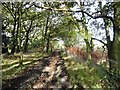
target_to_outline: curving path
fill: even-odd
[[[66,88],[71,88],[71,90],[73,86],[72,85],[70,81],[69,82],[69,77],[67,73],[66,68],[64,64],[64,60],[63,60],[59,50],[55,50],[49,57],[44,58],[44,59],[39,61],[39,63],[31,67],[22,73],[22,74],[15,78],[10,79],[5,81],[7,83],[3,84],[2,90],[38,90],[42,88],[45,89],[51,89],[49,88],[54,89],[52,88],[56,89],[60,89],[62,90]],[[84,88],[79,89],[81,90]]]

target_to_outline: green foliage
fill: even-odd
[[[120,56],[120,50],[119,52],[120,46],[119,40],[120,36],[120,32],[119,29],[120,23],[119,18],[120,20],[120,2],[106,3],[102,8],[102,4],[100,7],[100,1],[96,6],[95,10],[100,12],[95,14],[95,15],[90,11],[90,7],[95,5],[94,4],[88,5],[87,4],[89,3],[79,3],[79,7],[80,12],[67,12],[78,5],[77,4],[73,2],[60,2],[62,3],[54,2],[49,3],[45,2],[45,3],[42,2],[35,5],[39,5],[44,6],[39,8],[39,6],[37,7],[32,4],[34,3],[22,2],[4,2],[3,1],[2,6],[0,6],[0,15],[1,13],[1,8],[2,8],[2,23],[5,28],[4,32],[6,36],[9,36],[9,42],[5,41],[7,45],[9,52],[13,50],[15,51],[11,54],[13,54],[18,51],[19,53],[18,46],[20,50],[21,53],[26,45],[29,49],[32,49],[38,47],[42,48],[43,49],[47,47],[48,46],[51,50],[55,48],[55,49],[60,48],[59,41],[63,41],[65,47],[66,46],[77,45],[79,41],[81,38],[85,40],[86,45],[91,46],[90,43],[91,38],[98,32],[94,30],[92,34],[87,25],[89,25],[89,20],[95,16],[100,14],[104,16],[103,20],[104,22],[100,25],[96,21],[90,23],[94,25],[93,29],[103,28],[106,27],[106,35],[104,36],[106,41],[107,41],[106,45],[109,53],[110,50],[109,59],[112,55],[112,59],[118,63],[118,64],[112,64],[114,67],[111,68],[114,70],[114,72],[109,72],[108,68],[111,67],[108,65],[106,69],[106,65],[96,65],[90,62],[88,65],[84,64],[80,64],[72,60],[66,60],[66,64],[71,81],[73,83],[74,87],[78,87],[79,80],[87,88],[101,88],[101,87],[105,88],[110,87],[119,87],[119,77],[118,77],[120,72],[118,66],[119,68]],[[9,68],[13,68],[5,72],[3,72],[3,78],[5,74],[9,76],[4,77],[12,76],[11,71],[15,72],[14,74],[18,73],[21,70],[18,65],[19,57],[15,58],[12,59],[17,61],[13,62],[10,60],[12,63],[8,62],[7,65],[5,62],[8,60],[3,60],[3,70]],[[113,42],[109,37],[109,32],[112,31],[113,33]],[[110,19],[113,19],[115,25],[112,25],[112,23]],[[108,16],[113,16],[108,19],[107,15]],[[77,13],[78,17],[75,17]],[[19,61],[24,63],[24,59],[23,61]],[[25,64],[25,67],[27,67],[27,64]],[[53,8],[49,10],[48,9],[48,8]],[[57,9],[61,9],[62,10],[57,10]],[[104,25],[104,24],[108,24],[109,25]],[[109,45],[110,43],[110,47],[108,47]],[[23,67],[24,69],[24,65],[23,63]],[[116,74],[115,72],[117,72],[117,76]],[[102,31],[99,32],[102,33]]]
[[[44,55],[39,52],[39,48],[35,49],[31,49],[31,52],[29,53],[24,54],[23,56],[23,60],[22,64],[23,62],[22,68],[19,66],[20,54],[11,55],[6,57],[4,56],[3,55],[2,62],[2,77],[4,83],[4,80],[12,78],[16,76],[32,65],[36,64],[34,63],[39,63],[37,61],[41,59],[45,56],[47,56],[47,54],[44,54]]]
[[[101,80],[102,79],[98,76],[97,71],[95,68],[90,68],[86,65],[88,64],[85,64],[81,63],[81,64],[73,60],[69,59],[67,60],[65,60],[66,65],[68,72],[70,76],[70,79],[72,83],[74,86],[75,87],[79,87],[77,86],[79,82],[80,83],[82,84],[84,88],[92,88],[90,89],[97,88],[102,88],[102,83],[100,82]]]
[[[76,60],[68,58],[68,59],[65,60],[65,64],[67,68],[68,73],[70,77],[70,79],[74,87],[78,87],[78,83],[82,84],[82,85],[84,88],[88,88],[92,90],[94,90],[96,88],[101,88],[107,90],[116,90],[114,89],[119,87],[119,81],[118,81],[120,77],[117,75],[113,74],[108,71],[108,69],[107,65],[101,64],[98,65],[93,63],[94,62],[88,63],[83,63],[79,62]]]
[[[32,42],[29,46],[30,49],[35,48],[41,48],[39,47],[43,44],[41,44],[41,40],[34,40],[34,42]]]

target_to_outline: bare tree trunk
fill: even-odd
[[[91,60],[91,46],[88,39],[88,30],[86,24],[86,18],[83,12],[82,13],[82,19],[83,23],[82,21],[83,27],[85,30],[85,36],[84,40],[86,44],[87,59],[90,60]],[[82,8],[83,10],[82,5],[84,5],[84,1],[83,4],[81,1],[81,10]]]
[[[32,27],[33,20],[32,19],[29,27],[26,33],[25,37],[26,37],[24,45],[24,49],[23,52],[27,52],[28,47],[29,35],[30,31]]]
[[[46,52],[47,54],[49,50],[50,38],[50,34],[48,34],[47,41]]]
[[[15,18],[14,21],[14,27],[12,33],[12,45],[11,54],[14,54],[16,45],[15,42],[16,44],[15,37],[15,32],[17,20]]]
[[[47,41],[46,46],[46,53],[48,53],[49,47],[49,39],[47,34],[48,30],[48,26],[49,18],[49,14],[47,17],[45,29],[44,40],[44,42]]]

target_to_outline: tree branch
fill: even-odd
[[[113,23],[113,26],[116,26],[115,23],[114,19],[111,16],[106,16],[106,15],[93,16],[93,14],[95,14],[94,12],[93,14],[90,14],[85,11],[82,10],[77,10],[77,11],[69,10],[69,9],[63,9],[63,8],[62,9],[51,8],[51,7],[42,7],[42,6],[39,6],[34,3],[32,4],[36,7],[43,9],[49,10],[52,11],[52,10],[55,10],[55,11],[67,11],[67,12],[81,12],[81,13],[84,13],[90,17],[94,19],[97,19],[97,18],[105,18],[111,20],[112,23]],[[98,11],[99,12],[99,11]],[[97,12],[96,13],[97,13]]]
[[[9,7],[6,3],[2,3],[3,6],[6,7],[7,11],[10,12],[11,16],[15,19],[15,17],[13,13],[11,11]]]
[[[94,19],[101,18],[106,18],[110,20],[111,20],[111,21],[115,27],[115,22],[113,18],[111,16],[101,15],[97,16],[93,16],[93,13],[92,15],[88,13],[87,12],[82,10],[76,11],[67,10],[70,12],[80,12],[84,13],[90,17]]]
[[[96,40],[100,42],[106,46],[107,46],[107,44],[101,40],[100,40],[96,38],[92,38],[90,39]]]

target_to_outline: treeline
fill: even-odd
[[[71,18],[66,15],[63,12],[51,11],[47,9],[44,9],[44,8],[36,6],[36,3],[24,2],[11,2],[13,3],[8,2],[6,3],[2,3],[2,47],[2,53],[13,54],[16,52],[27,52],[28,50],[28,48],[40,47],[42,50],[43,51],[47,52],[53,49],[54,47],[54,43],[55,43],[60,40],[65,40],[66,42],[67,45],[71,39],[73,41],[72,37],[75,36],[75,32],[73,31],[74,25],[68,23],[71,22]],[[47,7],[54,6],[58,7],[62,4],[58,3],[39,3],[39,6],[41,6],[43,5]],[[68,37],[70,38],[67,38]]]
[[[120,12],[120,2],[106,2],[104,6],[102,2],[98,2],[97,4],[93,2],[89,3],[81,2],[36,2],[38,3],[32,2],[7,2],[2,4],[2,53],[6,53],[13,54],[16,52],[26,52],[31,48],[36,47],[40,47],[42,52],[48,52],[53,50],[55,46],[60,40],[64,41],[64,46],[70,46],[74,45],[79,42],[80,38],[77,37],[81,36],[84,42],[86,47],[87,59],[91,61],[91,53],[93,50],[94,46],[93,42],[96,40],[102,43],[106,48],[108,52],[109,70],[110,73],[108,81],[109,81],[111,85],[115,84],[114,87],[119,87],[120,79],[119,74],[120,76],[120,22],[119,24],[120,16],[119,18]],[[93,34],[98,33],[100,29],[100,34],[99,35],[103,36],[100,40]],[[95,7],[94,10],[95,12],[91,11],[91,7]],[[103,31],[106,33],[101,35],[102,31],[101,30],[105,30]],[[97,19],[100,19],[102,23],[98,22]],[[89,30],[88,26],[89,27],[90,27],[94,30]],[[110,81],[112,77],[115,81]],[[75,8],[77,9],[73,10],[70,8]],[[112,31],[113,35],[110,35]]]

